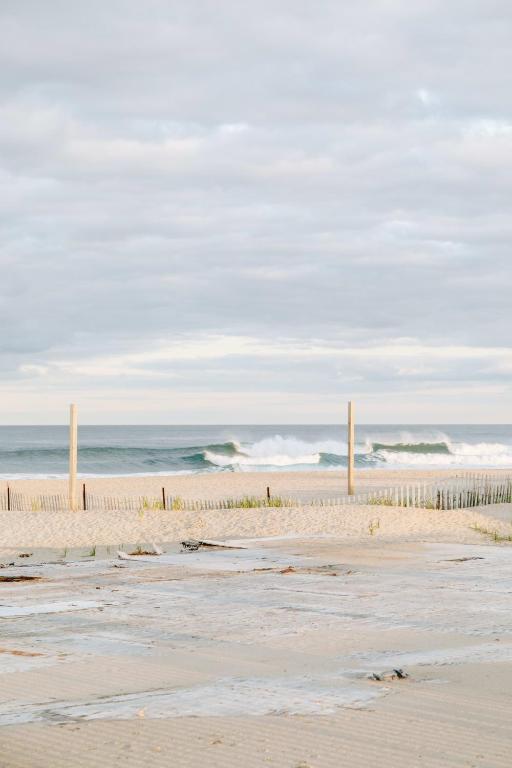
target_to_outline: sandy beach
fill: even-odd
[[[45,512],[0,511],[0,620],[3,632],[0,653],[0,765],[10,768],[90,768],[110,765],[192,768],[196,766],[266,768],[366,768],[373,765],[388,768],[508,768],[512,746],[508,718],[512,680],[512,625],[510,616],[512,504],[496,504],[472,509],[444,510],[368,505],[316,506],[306,499],[335,496],[345,477],[337,472],[288,473],[224,473],[178,477],[101,478],[88,480],[95,492],[153,495],[165,481],[183,498],[222,498],[264,493],[270,483],[275,494],[304,494],[305,503],[296,507],[242,509]],[[368,487],[429,479],[433,473],[377,473],[357,478]],[[28,494],[66,491],[62,480],[20,482]],[[186,539],[216,539],[227,546],[185,551],[179,543]],[[494,530],[504,538],[494,542]],[[161,554],[150,555],[155,544]]]
[[[309,472],[241,473],[229,472],[181,476],[90,478],[86,480],[88,491],[109,496],[158,498],[164,485],[172,494],[185,499],[235,499],[250,496],[264,497],[268,486],[274,496],[302,499],[305,505],[298,507],[193,511],[179,510],[137,509],[130,511],[79,511],[75,512],[17,511],[0,511],[2,535],[0,554],[5,558],[18,548],[83,548],[132,545],[154,541],[163,543],[180,541],[184,538],[220,538],[294,535],[327,535],[351,539],[412,540],[476,542],[482,535],[471,529],[491,527],[503,535],[510,533],[507,517],[489,523],[490,508],[445,511],[369,505],[313,506],[310,499],[331,499],[345,491],[345,476],[341,472]],[[358,490],[421,482],[437,477],[444,479],[455,476],[450,472],[416,471],[395,472],[367,471],[358,475]],[[10,486],[32,497],[42,493],[67,493],[66,480],[18,480]]]
[[[124,497],[149,495],[160,496],[162,486],[171,494],[193,499],[206,498],[217,499],[250,495],[265,496],[267,486],[271,488],[272,494],[278,496],[303,496],[307,498],[331,498],[345,495],[347,491],[346,470],[330,471],[311,470],[307,471],[235,472],[216,472],[178,475],[143,475],[79,477],[78,484],[86,483],[87,492]],[[469,473],[465,469],[436,469],[358,470],[356,492],[361,492],[373,487],[383,487],[441,479],[463,477]],[[44,493],[67,494],[68,486],[66,479],[18,479],[0,481],[4,488],[8,483],[15,490],[31,495]],[[492,475],[510,476],[510,469],[493,469]]]

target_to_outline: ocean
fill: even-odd
[[[184,474],[197,472],[327,470],[345,467],[347,463],[346,427],[338,425],[290,425],[236,426],[79,426],[79,471],[82,476]],[[356,467],[377,469],[434,468],[500,468],[512,466],[512,425],[447,425],[429,426],[407,425],[360,425],[356,431]],[[66,475],[68,458],[67,448],[68,430],[66,426],[0,426],[0,478],[59,477]]]

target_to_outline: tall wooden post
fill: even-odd
[[[77,496],[76,492],[77,480],[77,410],[75,404],[70,404],[70,411],[69,446],[69,507],[71,511],[76,511],[77,507]]]
[[[348,495],[352,496],[355,492],[354,471],[354,455],[355,441],[354,418],[354,406],[352,401],[349,401],[348,406],[348,468],[347,472],[348,488]]]

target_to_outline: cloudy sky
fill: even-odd
[[[344,418],[347,397],[357,400],[359,419],[368,422],[512,422],[512,321],[512,103],[510,97],[512,10],[509,0],[257,0],[87,0],[1,0],[0,11],[0,423],[64,423],[68,402],[78,402],[83,423],[334,423]]]

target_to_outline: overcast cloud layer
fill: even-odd
[[[88,423],[331,422],[344,418],[344,400],[354,397],[365,421],[400,422],[511,421],[512,223],[512,102],[510,96],[512,9],[509,0],[362,0],[358,2],[99,0],[76,4],[65,0],[1,0],[0,13],[0,420],[4,423],[64,422],[67,403],[75,399]]]

